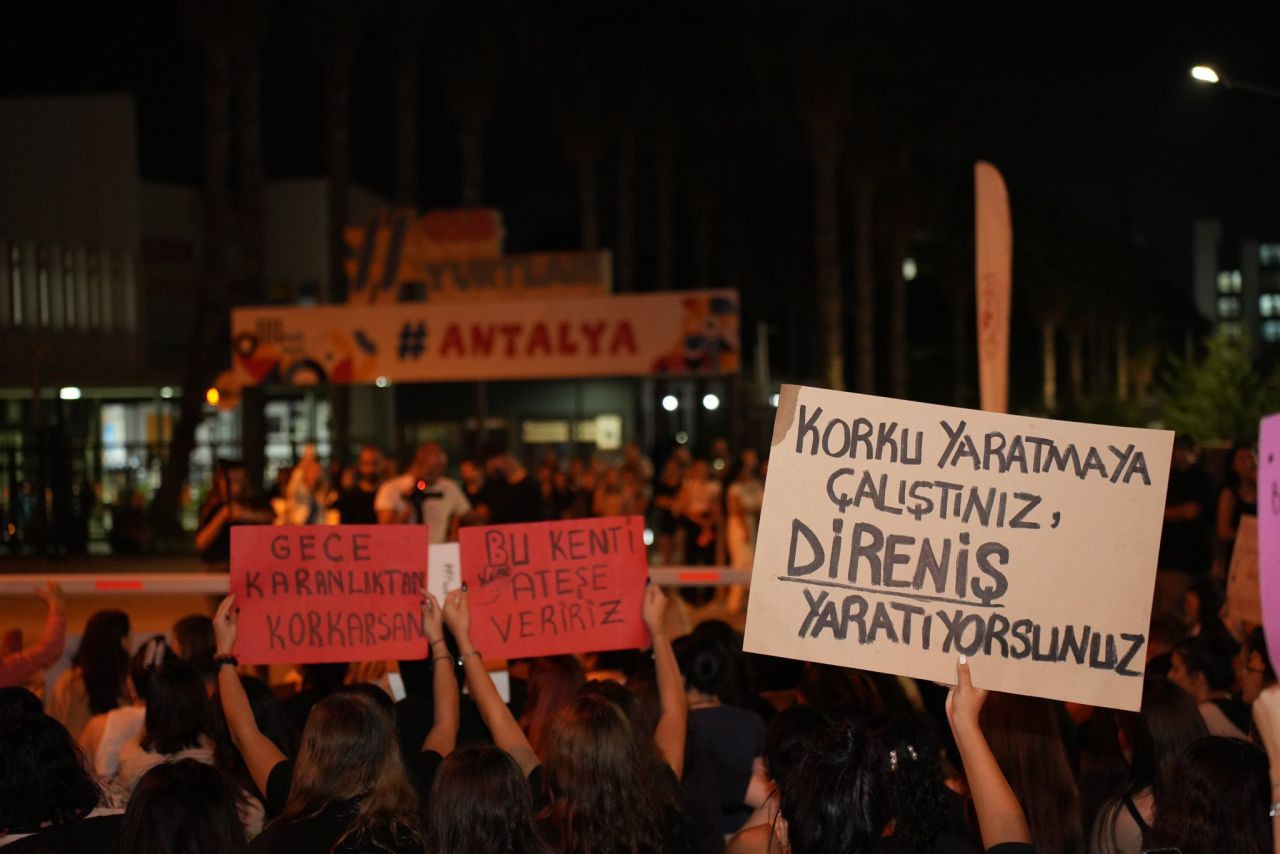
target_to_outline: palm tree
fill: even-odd
[[[190,457],[195,445],[195,433],[203,414],[205,391],[226,354],[229,331],[230,238],[233,209],[230,190],[231,132],[229,114],[231,87],[229,44],[231,27],[227,4],[188,0],[182,4],[183,27],[191,43],[199,46],[202,60],[203,140],[203,190],[204,244],[200,267],[201,285],[196,295],[193,316],[194,326],[179,408],[161,478],[151,509],[152,522],[158,536],[175,535],[180,531],[179,514],[182,491],[189,475]]]

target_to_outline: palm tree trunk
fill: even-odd
[[[893,241],[890,302],[890,382],[892,396],[902,399],[908,398],[909,370],[907,299],[907,283],[903,275],[902,262],[908,250],[910,231],[905,222],[898,222]]]
[[[465,207],[475,207],[483,204],[484,194],[484,148],[487,111],[480,104],[469,104],[462,109],[460,117],[459,138],[462,160],[461,204]]]
[[[400,204],[416,208],[418,176],[418,114],[419,32],[413,28],[406,28],[393,36],[394,53],[392,79],[392,102],[394,114],[394,174],[393,179],[395,200]]]
[[[1117,325],[1115,331],[1115,360],[1116,382],[1116,394],[1119,401],[1124,402],[1128,400],[1130,395],[1130,366],[1128,350],[1128,323],[1122,319]]]
[[[346,299],[344,230],[349,218],[350,172],[350,116],[349,107],[354,44],[342,33],[334,32],[329,59],[325,66],[324,85],[324,122],[326,165],[328,170],[329,288],[324,301],[342,302]],[[331,455],[336,461],[346,462],[349,442],[350,414],[350,395],[347,386],[330,385],[331,425]]]
[[[265,29],[265,16],[260,19],[260,29],[243,33],[237,56],[234,80],[236,100],[236,128],[240,178],[240,224],[243,266],[236,303],[256,304],[262,302],[265,258],[264,237],[264,191],[265,175],[262,133],[261,72],[260,51]],[[262,483],[265,473],[266,427],[263,390],[258,385],[245,388],[240,405],[242,457],[250,484],[256,486]]]
[[[634,130],[629,126],[624,126],[619,133],[617,192],[617,231],[614,244],[615,288],[619,293],[634,290],[635,268],[635,207],[636,151]]]
[[[857,391],[871,395],[875,389],[875,324],[876,314],[874,278],[873,185],[872,177],[866,165],[860,165],[855,169],[853,206],[854,218],[855,327],[857,362]]]
[[[227,286],[229,225],[232,218],[229,182],[231,139],[229,116],[230,92],[230,65],[226,47],[219,33],[209,31],[204,37],[202,80],[204,115],[204,178],[203,205],[205,229],[200,292],[197,298],[190,352],[182,393],[161,480],[151,508],[152,523],[158,537],[173,536],[180,532],[181,496],[190,472],[190,457],[195,445],[195,431],[203,415],[205,390],[212,379],[219,346],[228,346]]]
[[[669,135],[661,135],[657,143],[655,153],[655,247],[656,265],[655,284],[658,291],[672,290],[674,280],[675,192],[675,146]]]
[[[582,146],[577,157],[581,239],[581,249],[592,252],[600,247],[599,180],[598,152],[595,146],[588,143]]]
[[[828,389],[844,390],[844,311],[841,287],[841,271],[839,251],[838,214],[836,187],[839,158],[839,148],[834,139],[817,140],[814,149],[815,259],[822,353],[825,379]]]
[[[1079,405],[1084,401],[1085,393],[1085,375],[1084,328],[1079,322],[1071,326],[1068,338],[1069,354],[1069,378],[1073,405]]]
[[[1050,318],[1042,321],[1041,331],[1042,335],[1042,364],[1043,368],[1042,387],[1043,407],[1047,413],[1052,414],[1058,410],[1057,380],[1056,327],[1056,322]]]

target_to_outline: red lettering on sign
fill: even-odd
[[[494,328],[490,326],[473,325],[471,329],[471,339],[472,355],[480,355],[489,356],[491,352],[494,338]]]
[[[465,347],[461,331],[457,324],[450,324],[446,327],[440,352],[440,356],[447,356],[453,354],[460,356],[466,356]]]
[[[551,343],[547,328],[544,323],[539,322],[534,325],[526,350],[526,355],[531,356],[540,353],[544,355],[551,355]]]
[[[560,355],[569,356],[577,354],[578,348],[570,336],[570,324],[565,322],[560,322],[558,329],[558,350]]]
[[[610,348],[610,355],[616,355],[624,350],[631,354],[635,354],[638,348],[630,321],[624,320],[616,327]]]
[[[588,339],[589,351],[591,355],[598,355],[600,348],[601,338],[604,331],[605,324],[602,320],[594,323],[582,323],[582,330]]]
[[[649,640],[641,615],[648,568],[641,517],[616,517],[462,529],[460,536],[462,575],[468,586],[473,642],[489,658],[513,658],[645,647]]]

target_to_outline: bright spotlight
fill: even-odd
[[[676,396],[669,394],[663,397],[661,402],[663,409],[669,412],[673,412],[677,410],[679,406],[679,402]]]
[[[63,387],[59,389],[59,398],[63,400],[77,400],[81,399],[82,395],[81,389],[73,386]]]
[[[902,276],[904,281],[909,282],[913,281],[918,276],[918,268],[916,260],[912,257],[906,257],[902,263]]]
[[[1190,73],[1193,78],[1198,81],[1210,84],[1216,84],[1220,82],[1220,77],[1214,68],[1204,65],[1197,65],[1191,68]]]
[[[709,411],[714,411],[718,409],[720,405],[720,400],[718,396],[713,393],[707,393],[702,400],[702,404],[705,409]]]

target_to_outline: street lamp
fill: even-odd
[[[1280,99],[1280,89],[1262,84],[1227,76],[1208,65],[1195,65],[1190,70],[1191,77],[1200,82],[1211,85],[1218,84],[1222,85],[1224,89],[1245,91],[1272,98]]]

